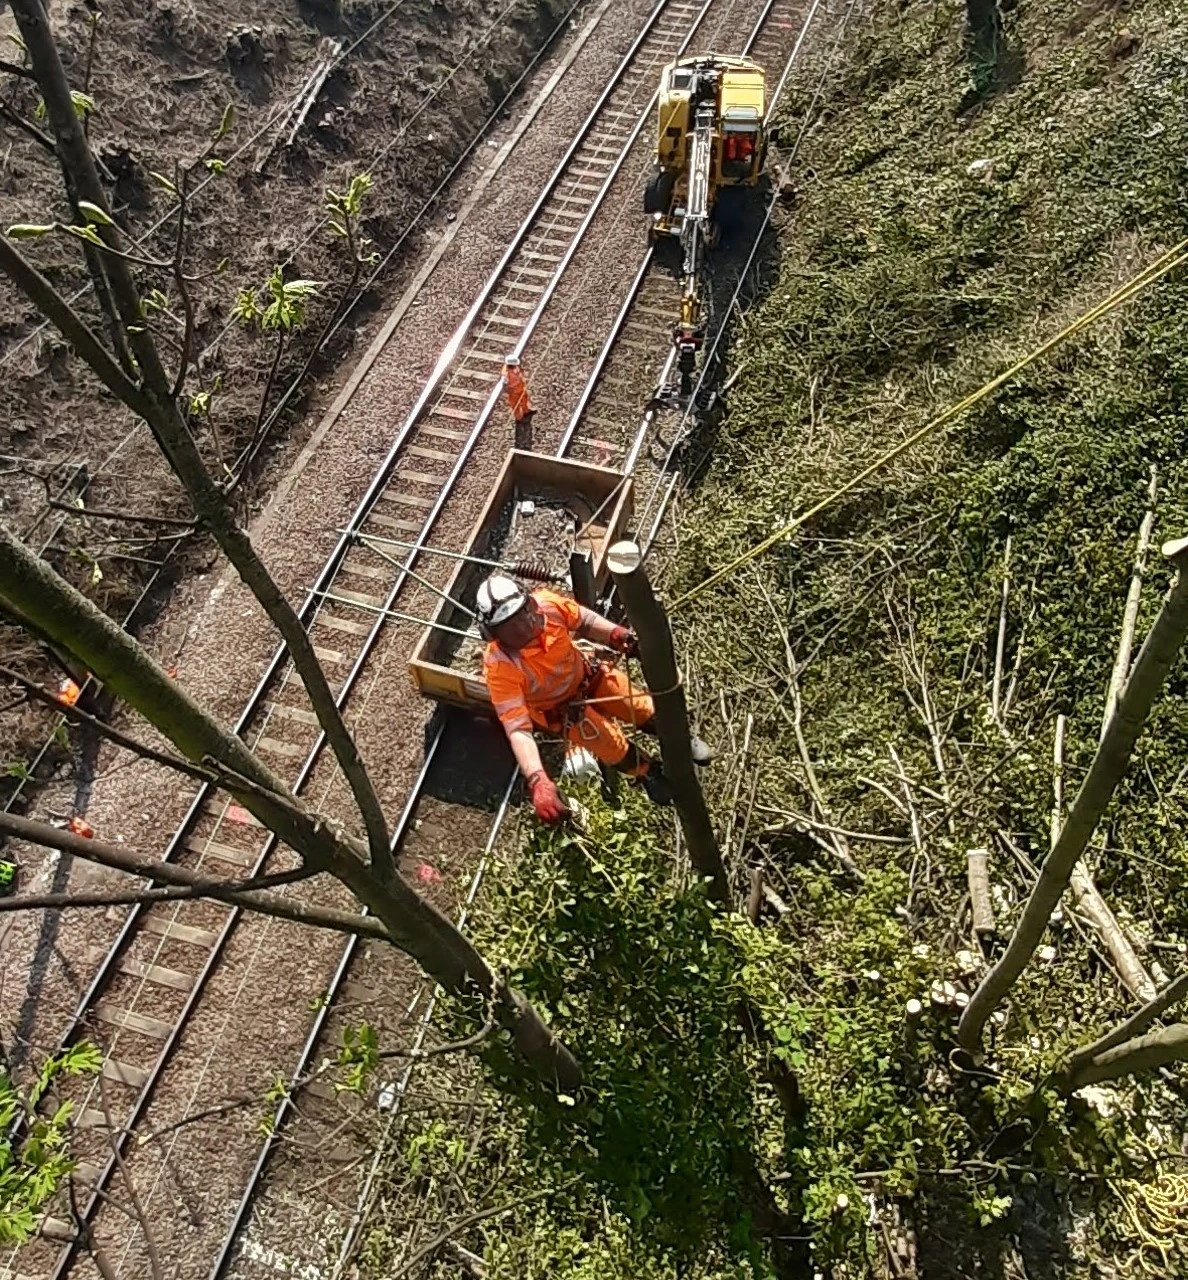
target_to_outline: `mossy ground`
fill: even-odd
[[[764,1213],[787,1208],[827,1275],[855,1277],[879,1268],[885,1232],[871,1213],[897,1206],[917,1231],[921,1277],[1188,1276],[1188,1186],[1182,1178],[1183,1076],[1121,1086],[1102,1108],[1059,1099],[1047,1084],[1061,1057],[1131,1007],[1089,934],[1070,917],[1050,935],[1056,958],[1031,965],[991,1038],[985,1073],[962,1073],[951,1059],[953,1015],[928,1011],[927,990],[939,979],[969,988],[955,954],[971,945],[964,871],[970,846],[990,848],[1001,933],[1008,931],[1049,838],[1054,715],[1068,715],[1068,793],[1073,794],[1095,745],[1152,464],[1160,481],[1155,541],[1188,532],[1188,285],[1172,276],[1029,371],[979,409],[674,618],[708,734],[727,744],[711,793],[721,818],[732,806],[735,862],[762,860],[790,912],[761,930],[712,923],[700,895],[672,874],[670,827],[633,802],[619,815],[594,802],[595,831],[577,842],[535,837],[480,902],[476,929],[585,1061],[589,1097],[546,1104],[511,1079],[478,1088],[484,1122],[410,1119],[391,1157],[391,1184],[512,1206],[468,1242],[485,1256],[488,1280],[730,1279],[771,1274]],[[961,5],[910,1],[857,11],[817,104],[812,104],[824,51],[793,80],[786,134],[810,124],[792,172],[799,198],[779,229],[779,260],[761,298],[733,328],[730,363],[741,370],[704,469],[683,504],[664,586],[673,599],[1063,325],[1184,234],[1188,7],[1152,0],[1128,7],[1032,0],[1003,13],[996,60],[969,48]],[[1091,862],[1106,898],[1168,971],[1181,969],[1188,940],[1185,663],[1156,710]],[[787,1128],[734,1016],[744,996],[764,1012],[780,1058],[799,1074],[805,1114]],[[999,716],[991,694],[1007,538],[1010,582]],[[847,840],[865,879],[857,886],[826,850],[829,826],[878,837]],[[1143,596],[1139,634],[1152,618],[1168,576],[1155,550]],[[375,1275],[392,1263],[382,1218],[369,1243]],[[905,1003],[924,999],[920,1029],[905,1031]]]

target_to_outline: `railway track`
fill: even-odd
[[[657,429],[646,388],[659,387],[668,375],[671,358],[669,335],[680,291],[676,280],[657,268],[650,252],[642,261],[557,446],[557,454],[635,471]],[[441,858],[441,833],[469,833],[471,846],[483,849],[468,879],[458,916],[461,926],[478,892],[505,819],[517,774],[497,728],[451,710],[430,742],[424,767],[409,798],[394,844],[406,869]],[[299,1123],[304,1145],[316,1149],[344,1130],[342,1107],[332,1090],[314,1085],[302,1097],[299,1121],[290,1099],[282,1100],[212,1277],[254,1275],[253,1262],[277,1269],[300,1264],[252,1238],[245,1240],[255,1198],[286,1122]],[[791,0],[768,0],[741,52],[781,66],[798,47],[820,2],[812,4],[809,19],[801,23]],[[336,1005],[337,994],[350,987],[358,950],[348,941],[321,1017],[289,1078],[303,1078],[316,1058],[339,1043],[358,1006],[350,1000]],[[415,987],[396,1024],[380,1030],[383,1043],[404,1042],[415,1052],[431,1042],[435,992],[427,979]],[[293,1170],[271,1169],[268,1223],[273,1238],[298,1239],[310,1226],[293,1207],[302,1190]],[[365,1003],[374,1002],[378,993],[398,988],[403,959],[387,948],[370,955],[351,994]],[[318,1258],[318,1274],[343,1275],[367,1218],[369,1191],[386,1142],[378,1142],[360,1200],[336,1257]],[[393,1126],[419,1067],[412,1061],[386,1089],[384,1138]],[[741,252],[716,286],[718,295],[737,284],[743,266],[751,263],[746,234],[758,235],[767,224],[756,216],[740,234]],[[664,471],[671,464],[669,442],[662,438],[651,467],[653,499]],[[364,1158],[364,1143],[337,1153],[347,1178]],[[659,521],[649,502],[650,544]],[[485,831],[475,812],[495,812]],[[717,345],[721,324],[710,327],[711,344]],[[422,1215],[430,1226],[443,1212]],[[486,769],[476,778],[476,761],[486,761]],[[408,1252],[418,1245],[409,1235]],[[638,414],[623,410],[637,404]],[[459,757],[470,763],[459,770]]]
[[[508,350],[522,351],[650,115],[659,67],[688,48],[716,0],[660,0],[462,324],[455,332],[301,612],[341,705],[348,705],[381,632],[400,610],[417,551],[398,567],[358,541],[359,534],[393,535],[423,547],[499,401],[501,364]],[[238,910],[205,901],[134,908],[75,1011],[62,1044],[86,1038],[99,1042],[104,1054],[101,1082],[75,1091],[81,1218],[88,1222],[97,1214],[120,1160],[111,1147],[126,1148],[164,1074],[240,919]],[[309,786],[322,756],[323,741],[315,717],[282,651],[277,651],[235,728],[299,793]],[[292,858],[238,806],[204,788],[166,850],[166,859],[228,879],[286,867]],[[74,1232],[66,1223],[49,1218],[40,1242],[20,1256],[21,1277],[63,1277],[74,1263],[76,1243],[54,1241]]]

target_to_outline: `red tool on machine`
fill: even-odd
[[[654,803],[671,804],[671,794],[659,760],[630,743],[623,731],[624,723],[655,737],[653,701],[647,692],[633,685],[625,673],[610,663],[593,661],[574,644],[575,635],[630,657],[638,651],[634,633],[553,590],[543,587],[531,593],[506,574],[495,573],[482,582],[477,594],[477,615],[481,633],[488,642],[482,667],[494,708],[504,728],[517,763],[526,778],[537,816],[549,825],[561,821],[568,813],[567,805],[543,765],[533,733],[536,727],[564,738],[571,746],[585,748],[598,760],[639,781]],[[691,740],[695,762],[705,765],[713,758],[710,748],[696,736]]]

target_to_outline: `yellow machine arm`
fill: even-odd
[[[704,263],[711,236],[711,208],[714,150],[718,132],[717,103],[719,73],[712,68],[697,73],[690,95],[690,108],[692,120],[688,168],[688,193],[680,234],[682,253],[680,318],[673,331],[682,401],[692,395],[696,356],[705,341],[702,292]]]

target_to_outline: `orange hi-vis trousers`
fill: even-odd
[[[516,423],[520,423],[533,412],[528,391],[521,366],[515,365],[505,365],[503,369],[503,378],[509,405]]]
[[[649,694],[632,685],[624,671],[600,664],[598,672],[588,684],[582,700],[575,704],[564,736],[571,745],[585,747],[597,760],[612,766],[622,765],[629,752],[630,745],[623,731],[622,724],[636,725],[648,723],[654,716],[654,704]],[[634,776],[646,770],[646,763],[640,762],[622,771]]]

